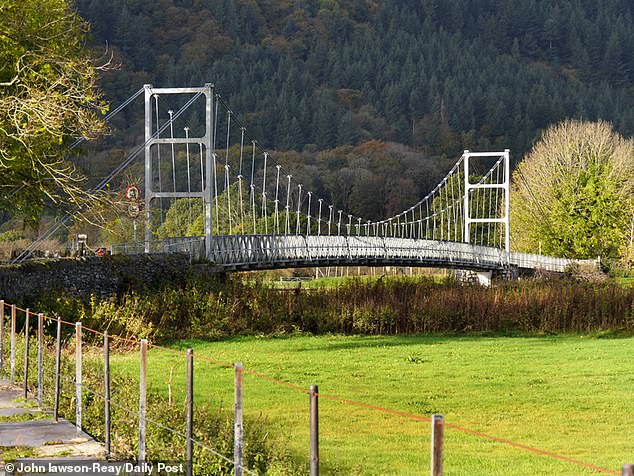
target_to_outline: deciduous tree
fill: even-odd
[[[603,122],[591,123],[575,121],[567,121],[547,130],[541,140],[518,166],[513,175],[511,198],[511,231],[512,245],[515,250],[534,252],[577,258],[624,257],[632,252],[631,228],[634,205],[634,141],[625,139],[614,131],[610,124]]]
[[[85,48],[88,26],[72,8],[67,0],[0,0],[0,208],[11,211],[26,218],[32,224],[36,224],[45,203],[51,203],[57,208],[74,207],[87,197],[82,187],[83,177],[66,159],[72,142],[78,137],[92,138],[105,131],[99,112],[104,106],[95,85],[97,69]]]

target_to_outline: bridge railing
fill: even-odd
[[[516,252],[510,254],[510,263],[518,268],[525,269],[542,270],[562,273],[575,264],[599,267],[599,260],[582,260],[562,258],[553,257],[536,254],[524,253],[514,253]]]
[[[408,265],[423,264],[438,264],[453,267],[463,266],[486,269],[500,268],[507,265],[506,253],[498,249],[462,243],[399,238],[349,236],[312,236],[298,235],[292,236],[251,235],[247,236],[215,236],[212,243],[210,259],[220,266],[250,267],[282,265],[305,265],[338,262],[397,263]]]
[[[192,237],[186,237],[172,238],[161,240],[157,240],[150,242],[150,253],[188,253],[193,261],[206,258],[205,249],[204,237],[194,236]],[[145,253],[145,243],[142,241],[132,242],[112,245],[110,250],[112,254],[141,254]]]
[[[219,265],[226,267],[271,267],[296,266],[334,262],[365,262],[369,264],[392,263],[408,265],[430,265],[479,269],[499,269],[510,265],[523,269],[539,269],[547,271],[562,273],[575,264],[598,266],[598,260],[579,260],[553,257],[527,253],[512,253],[508,255],[501,249],[459,242],[386,237],[309,235],[219,235],[213,237],[209,259]],[[194,236],[153,241],[150,245],[150,253],[187,253],[194,260],[207,258],[204,237]],[[145,252],[145,244],[141,242],[112,245],[111,251],[115,254],[140,254]]]

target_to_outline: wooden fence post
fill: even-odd
[[[242,378],[243,364],[238,362],[239,363],[235,363],[235,368],[234,417],[234,476],[242,476],[243,454],[243,397]]]
[[[431,476],[442,476],[443,472],[443,448],[444,426],[444,416],[433,413],[432,418],[431,447]]]
[[[38,316],[38,397],[37,397],[40,409],[43,405],[43,323],[44,319],[42,313],[39,313]]]
[[[28,397],[28,381],[29,359],[29,337],[30,311],[27,307],[25,317],[24,340],[24,398],[27,399]]]
[[[76,375],[75,379],[76,393],[76,433],[78,437],[81,433],[82,425],[82,339],[81,331],[82,327],[81,322],[76,322],[75,326],[76,334],[76,349],[75,353],[76,367]]]
[[[59,413],[60,382],[61,372],[61,320],[58,315],[57,320],[56,347],[56,357],[55,355],[56,363],[55,371],[54,410],[54,421],[58,423]]]
[[[634,476],[634,465],[630,464],[626,464],[622,466],[622,476]]]
[[[16,339],[16,307],[12,303],[11,308],[11,317],[10,340],[10,382],[12,385],[15,384],[15,363]]]
[[[5,305],[4,300],[0,300],[0,371],[4,371],[4,332],[5,310]]]
[[[310,476],[319,476],[319,431],[318,408],[318,385],[311,385],[309,390],[310,408]]]
[[[187,370],[186,421],[186,476],[193,476],[193,411],[194,389],[193,355],[193,349],[189,348],[187,351]]]
[[[142,339],[140,343],[140,374],[139,397],[139,434],[138,457],[139,464],[142,464],[145,460],[145,456],[146,450],[145,446],[146,442],[146,422],[147,400],[147,339]]]
[[[109,345],[108,331],[104,331],[103,346],[104,344],[104,426],[106,453],[109,457],[111,453],[111,442],[110,399],[110,378]]]

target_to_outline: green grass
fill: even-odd
[[[176,348],[193,347],[196,355],[227,362],[242,361],[244,367],[305,388],[318,383],[320,392],[419,415],[444,414],[446,422],[614,470],[634,461],[634,442],[629,431],[634,415],[634,338],[603,338],[579,336],[519,337],[405,337],[296,336],[287,338],[238,338],[219,342],[181,341]],[[321,398],[320,410],[322,474],[407,475],[424,474],[429,464],[429,424]],[[445,475],[566,475],[593,474],[592,470],[448,428],[445,434]],[[308,460],[308,397],[299,391],[247,374],[245,378],[245,417],[255,418],[261,415],[267,418],[272,436],[283,439],[300,462]],[[195,399],[231,409],[233,394],[233,370],[196,360]],[[182,404],[185,386],[185,357],[152,348],[148,356],[149,380],[166,394],[169,381],[176,404]],[[113,370],[138,376],[138,354],[114,355]]]
[[[615,282],[622,285],[626,287],[632,287],[634,284],[634,277],[614,277],[616,278],[612,278]]]
[[[45,419],[49,417],[49,415],[41,411],[37,411],[33,412],[27,412],[18,414],[11,416],[0,416],[0,423],[11,422],[18,422]]]
[[[30,447],[21,447],[16,446],[12,447],[0,447],[0,462],[4,463],[13,462],[19,458],[31,458],[35,456],[36,452],[34,448]]]

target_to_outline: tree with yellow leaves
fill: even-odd
[[[616,258],[627,259],[633,253],[634,223],[634,141],[623,138],[606,122],[585,122],[569,120],[548,129],[543,136],[516,169],[512,178],[511,203],[511,232],[512,246],[516,251],[539,252],[550,255],[580,258]]]
[[[93,138],[104,132],[105,126],[100,117],[105,106],[96,88],[97,70],[85,47],[88,26],[73,9],[68,0],[0,0],[0,208],[22,217],[33,226],[37,223],[43,207],[47,203],[59,209],[74,208],[88,197],[82,186],[85,178],[66,160],[72,143],[79,137]]]

